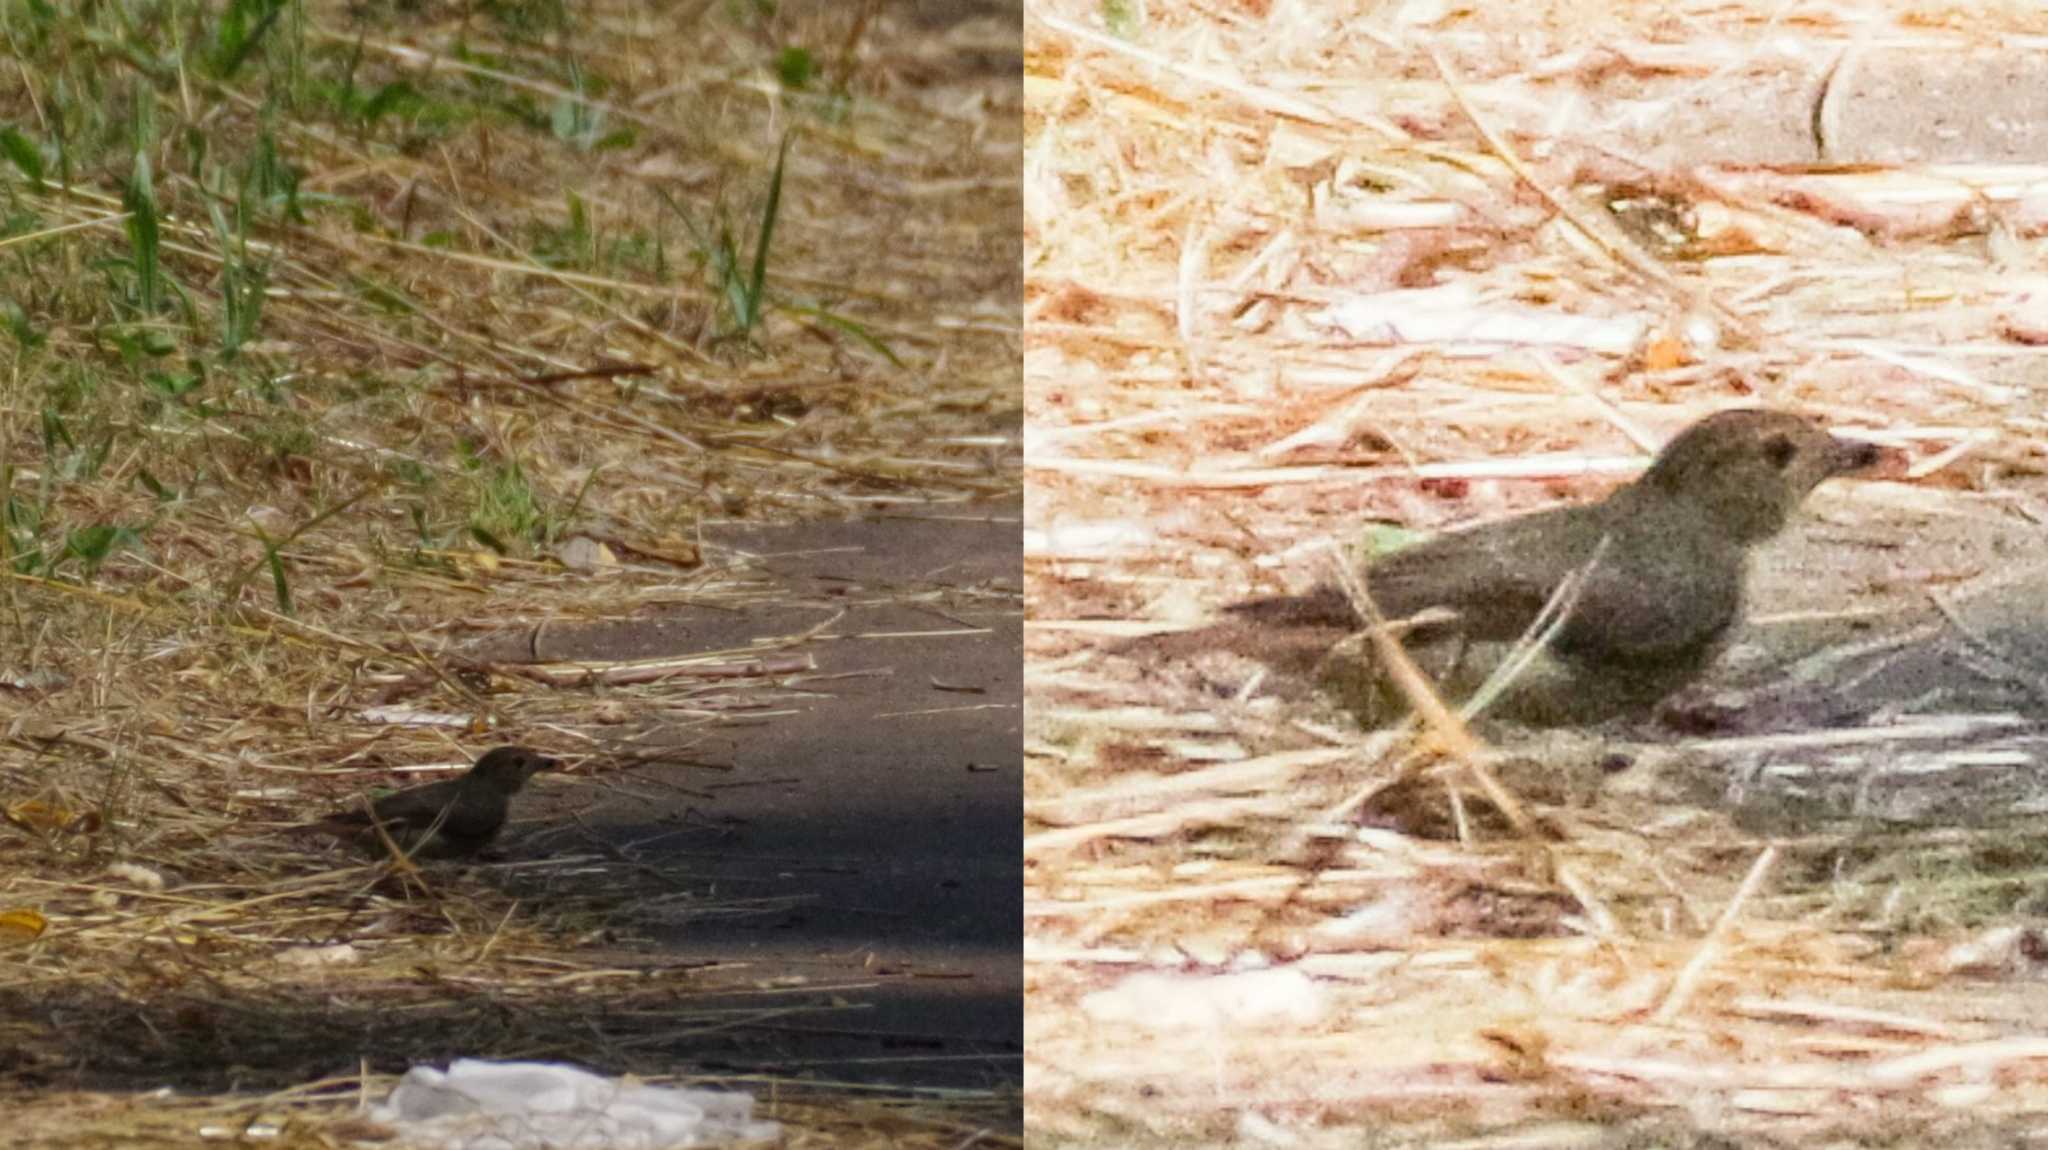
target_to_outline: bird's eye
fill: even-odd
[[[1786,436],[1779,435],[1768,438],[1764,443],[1763,448],[1764,456],[1774,469],[1782,470],[1789,465],[1796,453],[1796,446]]]

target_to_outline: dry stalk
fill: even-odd
[[[1501,136],[1497,134],[1471,104],[1454,72],[1433,44],[1425,46],[1431,62],[1460,111],[1474,127],[1490,150],[1530,189],[1617,266],[1666,293],[1684,308],[1704,302],[1753,344],[1762,341],[1762,332],[1745,316],[1722,303],[1705,289],[1686,289],[1669,272],[1631,244],[1623,243],[1592,224],[1580,211],[1539,180]]]
[[[1779,848],[1774,843],[1759,854],[1740,886],[1692,957],[1681,970],[1653,1017],[1658,1023],[1668,1023],[1686,1007],[1707,971],[1719,957],[1744,906],[1761,886],[1778,858]]]

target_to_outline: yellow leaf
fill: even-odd
[[[15,908],[0,911],[0,942],[27,942],[39,937],[47,927],[47,919],[36,910],[25,908]]]
[[[11,802],[4,808],[4,816],[7,821],[26,830],[39,831],[61,831],[69,833],[90,833],[98,829],[99,819],[95,812],[74,810],[64,806],[33,799]]]
[[[1660,335],[1649,342],[1643,350],[1642,361],[1646,371],[1668,371],[1686,364],[1690,358],[1683,342],[1669,335]]]

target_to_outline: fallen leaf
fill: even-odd
[[[37,911],[25,907],[0,911],[0,942],[27,942],[38,938],[47,928],[47,919]]]
[[[12,671],[0,673],[0,688],[39,693],[58,689],[68,685],[70,681],[69,677],[60,672],[44,668],[36,668],[26,672]]]
[[[39,800],[30,799],[11,802],[2,813],[7,821],[23,829],[39,832],[59,832],[75,834],[88,834],[100,829],[100,820],[97,812],[77,810]]]
[[[557,551],[557,558],[570,570],[585,573],[609,572],[619,566],[618,558],[610,548],[599,541],[580,535],[567,540]]]

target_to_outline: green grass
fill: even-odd
[[[320,35],[326,16],[290,0],[128,2],[73,6],[14,0],[0,6],[0,28],[26,81],[10,95],[10,125],[0,136],[7,272],[0,312],[7,329],[7,400],[39,429],[40,461],[19,449],[9,455],[6,549],[16,571],[90,577],[122,550],[139,551],[156,520],[192,509],[173,493],[207,490],[270,502],[285,488],[318,506],[356,461],[337,457],[317,426],[327,402],[350,391],[324,380],[315,388],[294,344],[309,317],[277,315],[269,305],[274,287],[301,294],[324,270],[305,263],[279,275],[296,228],[338,228],[341,236],[391,230],[375,198],[345,190],[305,191],[306,174],[337,163],[411,154],[479,126],[587,150],[628,141],[573,96],[546,105],[499,82],[460,74],[409,75],[366,47],[368,29],[353,40]],[[541,539],[532,483],[511,468],[511,479],[477,485],[416,485],[416,511],[444,546],[468,527],[523,548]],[[326,286],[324,305],[399,339],[419,340],[422,305],[400,284],[361,274]],[[481,5],[484,28],[520,45],[565,28],[560,4]],[[377,413],[427,401],[437,380],[414,373],[382,403],[366,403],[350,438],[382,440]],[[571,266],[599,264],[597,229],[572,188]],[[142,518],[106,511],[113,489],[134,485],[157,506]],[[559,75],[577,92],[610,87],[573,60]],[[119,223],[8,242],[77,223],[86,213]],[[662,244],[613,244],[620,271],[639,271],[626,257]],[[279,603],[287,601],[284,558],[269,553]]]
[[[0,0],[0,35],[17,67],[0,81],[0,430],[7,565],[16,571],[84,580],[160,567],[159,591],[196,608],[232,606],[253,562],[270,570],[271,606],[304,605],[290,590],[311,539],[284,543],[221,531],[257,505],[320,524],[321,548],[349,540],[393,561],[433,566],[449,547],[541,556],[594,510],[604,515],[627,470],[585,456],[618,436],[606,394],[542,412],[517,381],[622,358],[685,365],[679,382],[628,376],[606,386],[642,419],[718,450],[677,460],[674,480],[717,496],[647,507],[650,530],[686,535],[694,518],[810,499],[777,473],[796,453],[781,438],[840,413],[859,429],[876,387],[847,373],[849,358],[913,384],[896,337],[875,326],[860,274],[871,255],[857,217],[834,239],[790,197],[794,165],[838,165],[837,135],[865,129],[857,46],[866,17],[826,25],[764,2],[699,5],[698,45],[740,55],[710,59],[676,88],[723,95],[644,108],[624,43],[559,3],[481,3],[453,12],[429,3],[318,4],[297,0],[119,0],[79,5]],[[645,156],[709,161],[715,178],[685,187],[629,176]],[[523,414],[501,427],[477,426],[472,379]],[[767,383],[706,383],[792,357]],[[858,471],[838,462],[815,478],[861,487]],[[546,429],[596,417],[606,429],[578,437]],[[902,124],[897,149],[930,139],[930,125]],[[374,478],[386,494],[356,506],[349,498]],[[781,89],[772,105],[748,85],[765,75]],[[792,260],[813,266],[794,287],[780,273]],[[426,15],[432,55],[410,54]]]
[[[1145,9],[1144,0],[1102,0],[1101,9],[1104,24],[1111,33],[1122,38],[1134,38],[1142,31],[1145,21]]]
[[[468,522],[470,534],[495,552],[505,554],[524,544],[546,541],[550,521],[541,508],[543,497],[536,493],[516,462],[492,463],[476,460],[471,464],[476,470],[474,481],[475,501]]]
[[[701,226],[688,211],[664,194],[664,201],[687,228],[695,244],[696,260],[715,296],[723,302],[724,337],[750,338],[761,322],[767,309],[766,276],[780,205],[783,179],[792,137],[785,134],[778,148],[776,162],[759,209],[755,212],[751,254],[744,253],[735,222],[720,206],[715,225]]]

